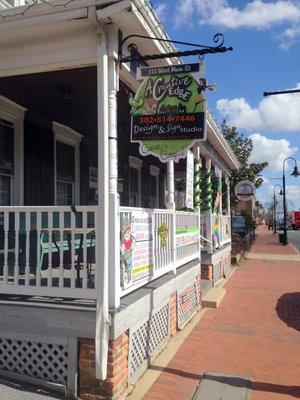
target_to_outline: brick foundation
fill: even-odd
[[[124,400],[128,392],[128,370],[129,348],[129,331],[124,333],[114,340],[109,342],[108,359],[107,374],[108,378],[104,381],[100,381],[95,378],[95,341],[92,339],[79,339],[79,361],[78,365],[79,371],[79,393],[78,400]],[[169,335],[174,336],[178,330],[177,321],[178,323],[177,295],[176,291],[169,297]],[[196,288],[199,307],[200,309],[201,287],[201,279],[205,273],[212,279],[212,266],[207,266],[206,273],[205,271],[194,277],[194,281]],[[189,282],[191,286],[193,281]]]
[[[79,348],[79,390],[80,394],[78,399],[85,400],[99,400],[104,399],[117,400],[121,400],[125,399],[127,385],[129,341],[127,331],[114,340],[109,342],[108,359],[107,374],[108,378],[104,381],[100,381],[95,378],[95,345],[94,340],[86,339],[80,339]]]
[[[212,280],[213,280],[213,266],[211,265],[203,265],[202,263],[201,270],[201,279]]]
[[[199,275],[201,274],[197,275],[195,279],[196,287],[197,296],[199,307],[201,303],[201,275]]]

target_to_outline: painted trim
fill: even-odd
[[[154,177],[155,177],[156,181],[156,196],[155,201],[154,208],[159,208],[159,197],[160,199],[159,192],[159,181],[160,169],[157,167],[153,165],[150,165],[150,175]],[[151,194],[150,192],[150,196],[151,198]],[[151,186],[150,189],[151,191]]]
[[[26,108],[25,108],[3,96],[0,96],[0,117],[13,123],[14,131],[14,175],[12,193],[13,191],[13,197],[10,205],[24,205],[24,119]]]
[[[83,136],[68,126],[61,124],[57,122],[53,121],[52,125],[54,136],[54,195],[55,205],[57,205],[57,168],[56,161],[57,163],[56,152],[56,142],[61,142],[74,147],[75,157],[75,169],[74,196],[74,203],[79,206],[80,202],[80,143]]]
[[[128,170],[129,176],[129,199],[130,197],[130,192],[131,194],[130,187],[130,168],[135,169],[138,171],[138,190],[137,207],[140,207],[142,202],[142,185],[141,170],[143,162],[143,161],[138,158],[131,156],[129,156],[129,172]]]

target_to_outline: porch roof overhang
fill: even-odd
[[[123,37],[133,34],[146,35],[146,36],[168,38],[162,26],[151,7],[143,0],[81,0],[68,3],[64,0],[55,0],[50,3],[40,3],[29,9],[28,6],[12,7],[0,11],[0,77],[9,76],[96,65],[97,61],[97,46],[99,34],[98,27],[113,24],[122,32]],[[138,38],[134,40],[141,54],[152,53],[163,53],[174,51],[175,47],[170,43],[153,40],[142,40]],[[135,90],[137,83],[135,79],[130,77],[128,66],[122,65],[121,76],[126,76],[129,85]],[[160,64],[174,63],[174,58],[167,61],[161,59]]]

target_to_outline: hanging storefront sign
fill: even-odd
[[[253,199],[254,198],[256,189],[254,184],[253,183],[253,182],[246,180],[244,180],[237,183],[234,190],[236,197],[241,201],[248,201]]]
[[[153,154],[163,162],[171,160],[176,161],[185,157],[195,140],[205,140],[206,135],[205,124],[205,115],[206,103],[204,95],[205,91],[208,87],[206,79],[202,77],[201,64],[187,64],[183,65],[158,67],[141,67],[138,72],[138,77],[144,78],[134,98],[130,97],[129,102],[132,107],[131,136],[131,142],[140,142],[140,154],[145,155]]]
[[[186,202],[185,206],[188,208],[193,209],[194,205],[194,157],[192,151],[188,150],[187,154],[186,169],[186,193],[185,202]]]

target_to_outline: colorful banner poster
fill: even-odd
[[[195,226],[196,227],[187,227],[177,228],[176,231],[176,248],[178,248],[193,244],[197,244],[199,241],[199,228]]]
[[[221,239],[220,234],[221,236],[220,227],[220,217],[219,213],[215,214],[212,214],[212,241],[215,248],[220,248],[221,246]]]
[[[192,151],[188,150],[187,154],[186,169],[186,189],[185,206],[188,208],[193,209],[194,205],[194,157]]]
[[[129,213],[125,213],[121,215],[121,285],[123,289],[125,289],[138,283],[140,280],[145,279],[151,275],[153,266],[152,261],[152,248],[153,244],[152,231],[152,217],[151,212],[141,211],[137,211]]]
[[[138,75],[145,78],[138,89],[135,97],[130,97],[129,102],[132,107],[131,136],[131,142],[140,142],[140,154],[145,155],[153,154],[163,162],[171,160],[176,162],[185,157],[195,140],[206,140],[205,115],[206,103],[204,95],[208,86],[205,78],[201,77],[199,64],[184,64],[184,65],[157,67],[147,67],[139,70]],[[196,65],[198,66],[198,72],[194,72]]]

